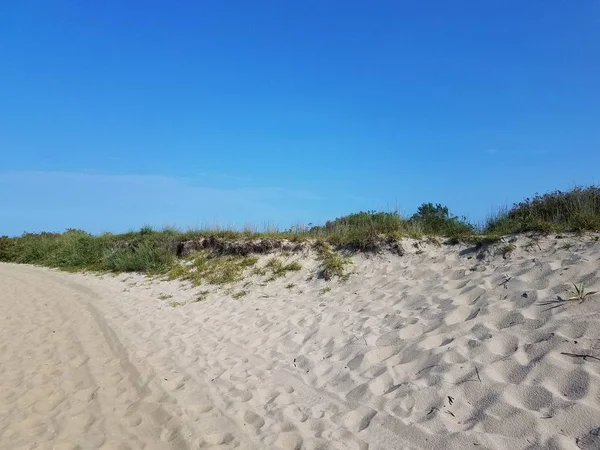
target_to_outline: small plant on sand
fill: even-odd
[[[175,301],[170,303],[170,306],[174,308],[178,307],[183,306],[186,304],[182,302],[180,302]]]
[[[301,270],[301,266],[299,262],[295,261],[285,264],[281,260],[277,258],[271,258],[264,267],[271,272],[272,276],[270,277],[269,282],[275,279],[286,275],[287,272],[292,271],[297,271]]]
[[[320,289],[319,294],[322,295],[323,295],[331,291],[331,287],[327,286]]]
[[[292,283],[289,284],[284,287],[287,289],[293,289],[296,285]]]
[[[266,275],[267,272],[265,268],[263,267],[254,267],[251,272],[252,275],[262,276]]]
[[[320,276],[328,281],[336,277],[344,281],[348,279],[350,274],[346,270],[347,265],[351,264],[351,260],[347,257],[333,251],[329,245],[325,244],[317,247],[321,264]]]
[[[194,301],[195,302],[200,302],[206,300],[208,296],[210,293],[210,291],[205,290],[199,292]]]
[[[426,242],[432,245],[437,247],[441,247],[441,243],[440,240],[435,237],[431,236],[429,236],[426,238]]]
[[[158,299],[162,300],[166,300],[172,298],[173,296],[174,295],[164,293],[160,293],[162,294],[159,294]]]
[[[582,304],[588,297],[597,293],[599,291],[585,291],[584,283],[577,284],[573,283],[573,289],[568,292],[572,295],[565,300],[570,301],[578,301]]]
[[[248,293],[247,291],[243,290],[237,292],[232,294],[232,297],[235,299],[239,299],[247,295]]]
[[[526,243],[522,245],[522,249],[525,251],[529,252],[534,251],[536,246],[541,252],[541,248],[539,243],[537,239],[529,239]]]
[[[513,243],[509,243],[505,245],[504,245],[498,249],[498,251],[502,256],[506,260],[512,253],[516,248],[516,247]]]

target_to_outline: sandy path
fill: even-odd
[[[0,448],[5,449],[146,448],[188,448],[181,436],[166,435],[164,423],[175,420],[161,407],[165,394],[143,378],[132,363],[117,336],[91,303],[98,298],[93,292],[75,284],[67,284],[57,275],[49,271],[23,266],[0,265],[0,307],[3,311],[0,326]]]

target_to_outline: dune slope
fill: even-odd
[[[101,276],[63,273],[29,266],[0,265],[0,449],[60,448],[179,449],[195,448],[298,449],[600,449],[600,294],[590,295],[583,302],[558,300],[569,296],[570,283],[584,283],[584,291],[600,290],[600,245],[596,235],[579,236],[522,237],[484,249],[405,241],[406,255],[354,256],[353,274],[347,282],[327,282],[314,276],[315,262],[311,255],[299,256],[303,269],[270,282],[251,275],[230,288],[210,288],[203,301],[195,302],[200,291],[175,281],[152,280],[139,275]]]

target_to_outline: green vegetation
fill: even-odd
[[[174,265],[168,273],[168,279],[182,279],[191,281],[194,286],[198,286],[204,283],[219,285],[231,283],[240,280],[243,273],[246,269],[255,265],[258,260],[257,256],[240,256],[226,255],[224,256],[214,255],[206,251],[196,253],[183,264]]]
[[[194,302],[198,302],[203,301],[207,299],[209,294],[210,294],[210,291],[204,290],[198,293],[196,298],[194,301]]]
[[[516,250],[516,245],[512,243],[509,243],[502,246],[498,249],[498,252],[502,255],[504,259],[506,259],[511,255],[514,250]]]
[[[441,247],[442,244],[441,244],[440,240],[433,236],[428,236],[425,240],[425,242],[432,245],[437,247]]]
[[[352,214],[329,221],[324,226],[314,227],[309,230],[309,234],[315,237],[323,239],[333,245],[341,247],[347,247],[363,251],[371,251],[378,248],[378,242],[381,235],[400,237],[402,235],[406,235],[410,234],[410,228],[407,221],[400,216],[397,212],[380,212],[370,211],[368,212],[361,212]]]
[[[455,238],[471,235],[477,232],[476,227],[467,222],[466,218],[460,218],[450,213],[448,208],[440,204],[424,203],[418,209],[410,218],[404,218],[397,212],[380,212],[372,211],[355,213],[327,222],[324,226],[311,228],[308,234],[323,238],[332,245],[362,251],[374,251],[379,249],[382,235],[398,239],[403,236],[416,237],[427,235]]]
[[[596,230],[600,230],[600,187],[595,186],[576,187],[568,192],[556,191],[542,195],[536,194],[533,198],[514,204],[512,209],[504,211],[489,219],[484,231],[488,233],[501,234],[529,231],[554,232]]]
[[[0,237],[0,261],[35,264],[58,268],[71,271],[82,270],[106,271],[113,272],[144,272],[152,274],[164,273],[174,263],[175,255],[166,248],[159,246],[154,238],[141,234],[135,239],[129,239],[111,235],[94,236],[84,231],[71,229],[61,234],[55,233],[42,233],[38,234],[26,233],[17,238]]]
[[[473,234],[476,232],[476,227],[468,223],[466,218],[459,218],[449,213],[448,207],[438,204],[427,203],[421,205],[418,209],[417,213],[410,218],[409,222],[419,227],[424,235],[439,235],[449,237],[455,237]]]
[[[295,261],[285,264],[278,258],[271,258],[264,267],[265,271],[271,271],[271,276],[268,281],[276,280],[275,279],[286,275],[287,272],[292,271],[297,271],[301,270],[301,266],[299,262]]]
[[[232,297],[235,299],[239,299],[244,296],[248,294],[248,291],[242,290],[232,294]]]
[[[319,258],[321,263],[320,272],[321,277],[328,281],[336,277],[343,281],[347,280],[350,274],[346,270],[347,265],[351,264],[350,258],[334,251],[327,243],[319,242],[316,247],[319,254]]]
[[[578,301],[582,303],[590,296],[595,295],[598,291],[585,291],[585,287],[582,282],[579,286],[573,283],[573,288],[570,292],[571,296],[565,300],[572,301]]]
[[[377,251],[405,236],[424,237],[432,244],[468,242],[480,245],[497,241],[501,235],[524,231],[553,232],[600,230],[600,186],[575,187],[568,192],[556,191],[526,199],[489,219],[485,226],[478,228],[453,214],[442,204],[423,203],[412,216],[403,217],[397,212],[360,212],[337,218],[320,226],[303,227],[297,226],[281,231],[269,229],[262,232],[250,229],[239,231],[221,229],[182,231],[172,228],[156,230],[147,224],[139,230],[117,235],[108,233],[98,236],[79,230],[70,229],[62,233],[26,233],[16,238],[0,237],[0,261],[42,265],[70,271],[86,270],[117,273],[134,272],[188,279],[194,283],[224,284],[238,281],[246,269],[255,265],[258,258],[249,255],[279,248],[272,242],[286,242],[299,245],[304,242],[315,243],[321,262],[321,275],[326,279],[347,277],[346,268],[350,261],[344,254],[350,251]],[[265,267],[254,267],[252,272],[259,275],[271,274],[273,279],[301,269],[298,261],[286,264],[274,257]],[[183,244],[191,241],[204,242],[201,246],[183,251]],[[181,257],[198,249],[192,256]]]

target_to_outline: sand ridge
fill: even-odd
[[[353,276],[346,282],[327,283],[314,277],[314,260],[302,258],[303,270],[269,283],[250,278],[232,287],[229,293],[245,289],[249,294],[235,300],[223,289],[212,289],[206,301],[193,302],[199,291],[177,282],[151,280],[140,275],[102,276],[63,273],[29,266],[0,265],[0,297],[4,313],[0,323],[0,448],[108,448],[373,449],[600,449],[600,360],[600,297],[593,296],[584,302],[545,303],[567,293],[570,282],[583,282],[588,290],[600,289],[600,245],[595,235],[564,237],[521,236],[486,250],[406,240],[406,255],[354,256]]]

